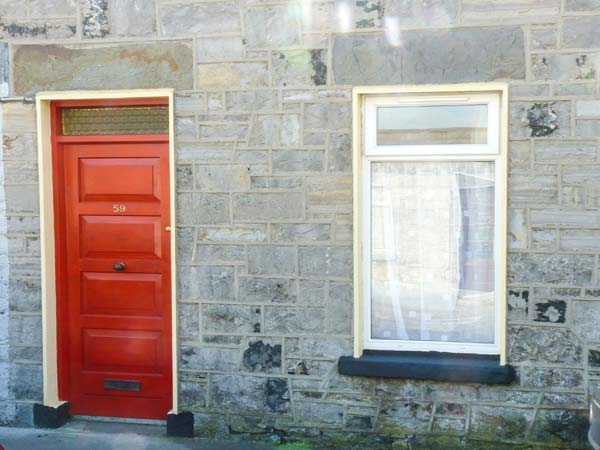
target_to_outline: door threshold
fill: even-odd
[[[77,420],[93,422],[102,422],[123,423],[134,424],[166,426],[166,420],[150,419],[127,418],[115,417],[99,416],[77,415],[72,415],[70,420]]]

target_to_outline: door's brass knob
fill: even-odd
[[[119,262],[114,265],[114,270],[117,271],[123,271],[127,268],[126,267],[125,263],[121,262]]]

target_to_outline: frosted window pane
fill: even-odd
[[[494,342],[494,162],[380,162],[371,164],[371,330],[373,339],[486,343]]]
[[[143,134],[167,134],[169,130],[169,115],[167,106],[155,106],[151,107],[124,107],[116,108],[112,107],[100,108],[63,108],[62,115],[63,135],[70,135]]]
[[[440,106],[410,106],[378,107],[377,112],[377,145],[425,145],[458,144],[487,144],[487,105],[442,105]]]

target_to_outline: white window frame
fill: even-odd
[[[358,87],[353,90],[354,176],[354,197],[355,291],[354,356],[359,358],[364,349],[377,350],[439,352],[500,355],[501,365],[506,363],[506,275],[507,169],[507,85],[503,83],[486,83],[483,84],[387,87]],[[371,163],[389,161],[490,161],[495,163],[495,220],[494,243],[495,319],[494,342],[490,344],[433,341],[385,340],[371,338]],[[486,144],[384,145],[378,146],[376,142],[377,107],[400,104],[414,106],[488,104],[488,138]]]

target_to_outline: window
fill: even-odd
[[[425,92],[414,91],[387,93],[380,88],[360,88],[355,91],[355,127],[359,125],[359,149],[355,151],[355,177],[358,212],[356,219],[355,245],[359,248],[355,269],[358,273],[356,296],[357,314],[355,356],[360,356],[362,350],[429,351],[477,354],[502,355],[504,351],[506,226],[506,174],[505,125],[501,112],[507,94],[504,87],[477,85],[474,90],[447,91]]]

